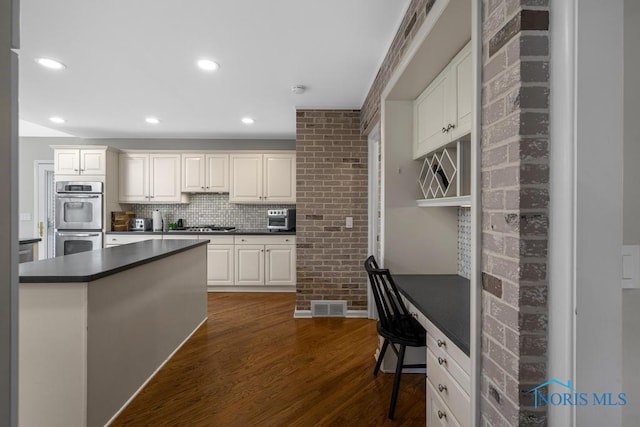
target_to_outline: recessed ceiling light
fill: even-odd
[[[206,71],[214,71],[218,69],[219,68],[219,64],[211,60],[205,59],[201,59],[197,61],[197,63],[198,67]]]
[[[148,117],[144,120],[149,124],[159,124],[160,122],[158,118],[154,117]]]
[[[50,69],[59,70],[66,68],[66,66],[62,63],[56,60],[49,58],[36,58],[36,62],[40,65]]]
[[[57,116],[52,116],[54,117],[50,117],[49,120],[54,123],[59,124],[65,123],[65,119],[62,118]]]
[[[245,124],[249,125],[254,123],[255,121],[255,120],[249,117],[244,117],[243,119],[242,117],[242,122]]]

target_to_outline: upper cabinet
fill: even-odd
[[[181,193],[181,155],[177,153],[161,153],[128,152],[120,154],[119,160],[119,201],[123,203],[180,203],[186,201]]]
[[[55,148],[54,153],[55,175],[106,175],[106,149]]]
[[[198,193],[221,192],[229,192],[229,154],[200,153],[182,153],[182,183],[181,188],[183,192]]]
[[[471,132],[472,103],[471,48],[470,42],[461,50],[415,101],[414,106],[414,158],[418,158],[436,150],[449,143]]]
[[[234,203],[295,203],[296,166],[295,161],[295,152],[286,151],[275,153],[231,153],[230,158],[230,175],[229,202]]]

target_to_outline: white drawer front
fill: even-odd
[[[461,425],[456,418],[453,412],[442,400],[431,382],[427,378],[426,405],[426,425],[429,427],[461,427]]]
[[[198,235],[192,234],[165,234],[163,237],[164,240],[198,240]]]
[[[105,240],[105,245],[118,245],[139,242],[147,240],[156,239],[161,239],[163,235],[152,235],[148,234],[144,235],[135,235],[113,234],[108,234],[107,232]]]
[[[425,329],[426,331],[427,325],[427,320],[424,314],[417,309],[404,295],[400,295],[407,309],[412,316],[418,320],[418,321]]]
[[[436,327],[426,318],[427,342],[427,346],[430,348],[439,348],[446,352],[452,358],[458,363],[467,374],[470,374],[470,358],[458,347],[441,331]]]
[[[295,236],[293,235],[280,236],[260,235],[242,235],[238,236],[234,236],[234,240],[235,244],[248,244],[252,245],[259,244],[268,245],[266,244],[283,245],[291,245],[295,244]]]
[[[232,245],[234,244],[234,236],[228,235],[208,235],[198,235],[198,240],[209,240],[209,244]]]
[[[463,426],[470,426],[470,400],[469,396],[438,362],[437,357],[429,350],[427,350],[427,374],[428,380],[434,388],[434,391],[450,409],[458,422]]]
[[[467,394],[470,394],[470,376],[457,362],[453,357],[441,348],[440,348],[431,340],[427,339],[429,351],[433,353],[433,355],[438,363],[439,367],[446,371],[453,377]],[[438,362],[442,360],[442,365]]]

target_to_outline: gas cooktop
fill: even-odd
[[[220,231],[227,232],[235,230],[236,227],[230,226],[208,225],[198,225],[200,226],[187,227],[182,231],[193,232],[211,232]]]

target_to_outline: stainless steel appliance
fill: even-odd
[[[56,233],[56,244],[55,255],[57,256],[68,255],[76,253],[94,250],[102,248],[102,231],[90,232],[58,231]]]
[[[296,209],[286,209],[268,210],[267,213],[268,222],[267,226],[269,230],[291,230],[295,229],[296,225]]]
[[[63,182],[56,182],[56,209],[55,222],[57,230],[102,230],[103,224],[103,182],[73,182],[65,181]]]
[[[102,248],[103,210],[103,182],[60,181],[56,183],[55,242],[55,256],[60,256]]]
[[[129,220],[129,231],[148,231],[152,230],[152,220],[149,218],[133,218]]]

